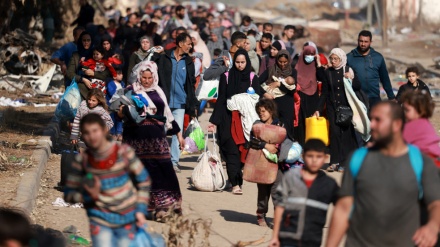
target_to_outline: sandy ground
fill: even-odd
[[[198,218],[212,221],[211,233],[209,239],[211,246],[225,247],[226,246],[232,246],[239,241],[255,241],[260,240],[261,244],[253,246],[266,246],[271,237],[272,229],[260,227],[256,224],[256,218],[255,214],[256,208],[257,188],[256,184],[245,182],[243,187],[244,195],[240,196],[233,195],[228,192],[200,192],[195,190],[190,186],[189,181],[193,169],[196,165],[197,156],[183,156],[181,160],[182,172],[178,176],[183,196],[183,205],[184,215],[191,219]],[[62,231],[66,226],[73,225],[79,229],[81,235],[89,239],[88,224],[84,209],[72,208],[61,208],[52,206],[51,203],[58,197],[62,197],[62,193],[53,188],[59,180],[60,174],[60,155],[53,154],[44,173],[42,181],[42,186],[37,201],[37,206],[32,215],[36,224]],[[158,232],[168,232],[168,226],[164,224],[149,221],[151,227]],[[204,114],[201,118],[201,124],[206,127],[208,114]],[[270,210],[267,216],[270,223],[272,222],[273,214],[273,209]],[[204,246],[200,242],[203,236],[199,235],[195,238],[199,241],[197,246]],[[330,175],[340,179],[341,174],[334,173]]]

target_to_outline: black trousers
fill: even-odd
[[[230,182],[232,186],[237,186],[237,185],[241,186],[243,183],[243,172],[242,174],[243,165],[240,158],[241,158],[239,149],[232,138],[231,138],[226,141],[227,142],[222,142],[220,146],[226,165],[229,182]]]
[[[269,202],[271,195],[273,200],[273,196],[276,192],[276,190],[282,178],[282,172],[278,169],[277,177],[274,183],[272,184],[257,184],[258,189],[257,208],[257,214],[265,214],[268,212]]]

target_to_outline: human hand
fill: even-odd
[[[416,245],[416,246],[421,247],[431,247],[435,245],[437,241],[439,229],[439,226],[435,223],[431,222],[427,222],[429,223],[419,228],[414,235],[412,239]]]
[[[216,125],[215,125],[211,123],[209,123],[208,128],[208,132],[214,133],[216,130]]]
[[[351,77],[349,72],[346,72],[344,75],[345,78],[350,79],[352,79],[349,77]]]
[[[280,87],[281,83],[280,81],[275,81],[273,82],[268,85],[271,90],[272,88],[272,90]]]
[[[317,67],[321,67],[323,65],[321,63],[319,54],[316,54],[315,56],[315,60],[317,64]]]
[[[177,135],[180,146],[180,148],[182,151],[185,147],[185,141],[180,131],[178,134],[179,135]]]
[[[275,154],[278,152],[277,146],[275,144],[271,144],[267,143],[265,145],[265,149],[267,149],[270,153]]]
[[[311,116],[313,116],[317,118],[321,117],[320,116],[320,115],[319,111],[317,111]]]
[[[274,97],[273,95],[269,93],[266,93],[262,96],[267,99],[272,99],[273,101]]]
[[[225,56],[222,57],[224,62],[225,66],[229,68],[230,64],[230,62],[229,57]]]
[[[92,88],[92,84],[91,81],[85,78],[82,79],[84,80],[82,80],[86,87],[90,89]]]
[[[161,46],[155,46],[156,50],[155,52],[158,53],[162,53],[164,50],[165,49]]]
[[[273,238],[269,243],[269,247],[279,247],[280,245],[279,239],[277,238]]]
[[[94,72],[94,71],[90,69],[86,69],[88,70],[85,70],[85,74],[88,76],[93,77],[95,73]]]
[[[71,140],[71,142],[74,146],[75,145],[78,143],[78,140],[74,139],[75,140]]]
[[[101,188],[101,183],[98,177],[94,176],[93,175],[94,182],[94,186],[92,187],[90,187],[86,184],[82,185],[84,186],[84,188],[94,200],[97,200],[99,197],[100,192]]]
[[[67,67],[64,63],[60,66],[62,74],[65,75],[66,75],[67,71]]]
[[[140,212],[136,212],[135,216],[136,218],[136,225],[140,228],[144,227],[147,222],[144,214]]]
[[[120,117],[122,120],[124,118],[123,109],[124,105],[122,105],[119,107],[119,111],[117,113],[119,118]]]

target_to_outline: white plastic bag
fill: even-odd
[[[202,79],[196,91],[196,96],[199,101],[205,100],[209,101],[210,100],[217,99],[218,97],[219,79],[209,80],[204,80]],[[200,77],[203,78],[203,75]]]
[[[219,190],[223,190],[226,186],[226,179],[222,165],[221,161],[217,154],[217,149],[215,141],[215,134],[213,134],[214,146],[214,154],[207,150],[207,146],[208,136],[206,136],[205,145],[205,150],[200,156],[198,160],[198,165],[194,169],[191,178],[194,187],[198,190],[207,192],[211,192]]]

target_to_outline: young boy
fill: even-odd
[[[72,163],[72,172],[68,175],[65,196],[66,201],[72,203],[83,202],[89,218],[91,235],[94,246],[129,246],[136,232],[136,222],[140,226],[146,222],[146,217],[149,197],[150,181],[148,173],[131,148],[123,144],[118,144],[107,139],[108,132],[105,123],[98,114],[88,114],[81,119],[80,126],[82,137],[88,148],[84,153],[78,155]]]
[[[123,78],[122,65],[113,65],[116,71],[117,75],[112,79],[114,80],[109,81],[107,85],[107,95],[106,93],[107,104],[110,105],[110,100],[113,96],[119,89],[123,89],[125,88],[125,84],[122,80]],[[111,128],[110,133],[113,137],[113,139],[118,141],[122,141],[123,124],[122,119],[120,119],[114,111],[110,115],[113,121],[114,125],[112,129]]]
[[[325,224],[327,212],[330,203],[335,203],[337,196],[338,187],[335,181],[326,175],[324,171],[320,170],[325,163],[326,147],[322,140],[310,139],[304,145],[303,149],[304,169],[293,169],[285,173],[280,183],[274,196],[275,210],[273,236],[269,246],[271,247],[282,246],[321,246],[323,228]]]
[[[419,78],[419,71],[417,67],[411,67],[407,68],[406,73],[405,73],[408,80],[408,82],[400,87],[396,96],[396,100],[400,103],[401,103],[401,97],[405,91],[409,90],[421,90],[419,91],[425,90],[430,97],[431,95],[428,86],[421,80]]]
[[[30,221],[23,213],[17,210],[2,207],[0,210],[0,246],[5,247],[22,247],[29,246],[29,243],[33,237]]]
[[[263,34],[260,41],[261,52],[261,56],[263,57],[270,56],[270,53],[273,36],[271,33],[263,33]]]

